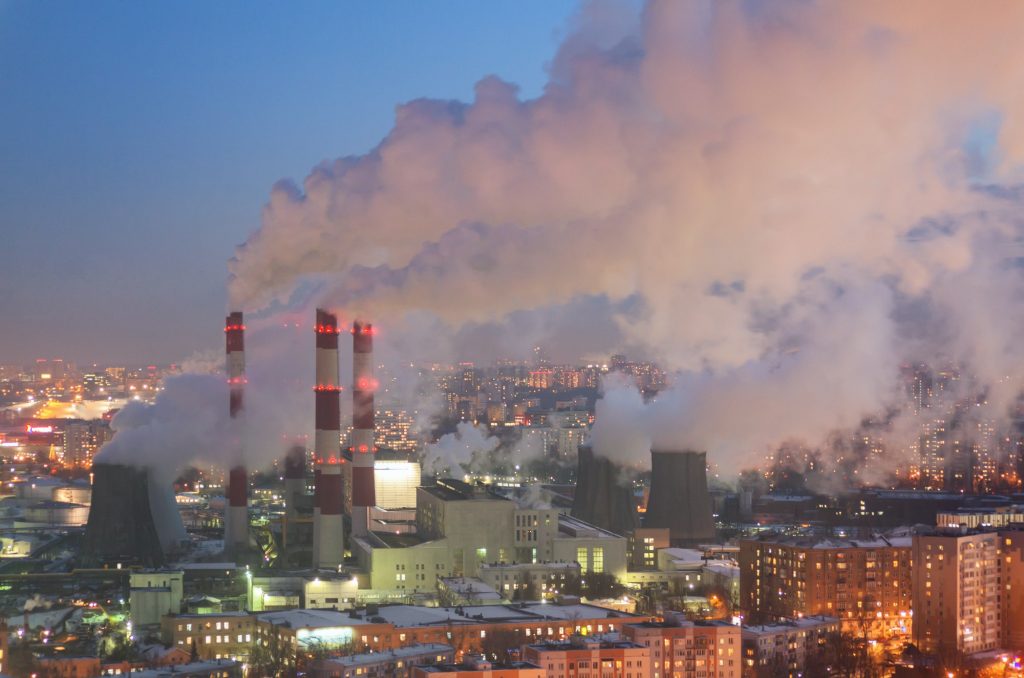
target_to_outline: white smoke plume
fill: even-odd
[[[501,440],[490,435],[486,428],[467,422],[460,422],[454,432],[443,435],[437,442],[426,446],[424,464],[426,471],[441,474],[458,474],[470,471],[474,465],[482,463],[485,456],[497,449]]]
[[[1022,281],[1019,263],[1021,162],[1024,157],[1024,89],[1012,64],[1024,63],[1024,3],[969,5],[951,2],[727,3],[654,0],[633,21],[615,2],[587,2],[552,65],[550,82],[539,98],[522,100],[515,86],[490,75],[479,81],[473,103],[421,99],[399,107],[393,131],[370,153],[323,164],[312,171],[301,187],[282,181],[272,192],[259,229],[237,252],[231,264],[231,299],[246,310],[313,299],[397,326],[411,312],[436,317],[452,331],[576,304],[582,298],[601,299],[617,330],[608,350],[631,344],[683,372],[674,389],[646,407],[628,393],[607,392],[601,415],[612,417],[612,400],[636,413],[621,423],[640,430],[606,444],[607,425],[595,431],[595,446],[613,456],[649,438],[656,445],[706,448],[724,468],[790,436],[815,441],[893,403],[900,362],[938,357],[957,363],[988,385],[996,409],[1007,404],[1021,384]]]
[[[213,466],[225,470],[241,462],[251,471],[265,469],[282,458],[290,446],[312,433],[314,343],[311,313],[301,318],[279,314],[262,320],[247,320],[246,347],[246,382],[242,419],[232,420],[229,415],[228,394],[222,353],[219,366],[215,366],[212,356],[194,360],[195,372],[169,377],[153,403],[130,401],[112,420],[115,436],[97,453],[97,462],[128,464],[148,468],[161,483],[168,485],[189,465]]]
[[[501,468],[510,473],[531,461],[542,457],[546,451],[540,435],[521,435],[511,439],[503,439],[491,434],[485,426],[460,421],[454,432],[443,435],[437,442],[426,445],[424,452],[424,466],[427,472],[437,475],[455,475],[473,472],[493,472]]]

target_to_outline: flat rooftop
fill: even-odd
[[[428,673],[436,673],[440,674],[449,673],[457,673],[467,671],[496,671],[514,669],[540,669],[540,666],[527,662],[517,662],[504,663],[488,662],[480,665],[473,663],[451,664],[440,664],[417,667],[418,670]]]
[[[325,659],[324,664],[342,667],[353,667],[378,664],[385,661],[419,657],[426,655],[443,655],[453,653],[455,649],[448,645],[438,644],[414,644],[408,646],[379,652],[363,653]]]
[[[625,538],[620,535],[598,527],[579,519],[566,514],[561,514],[558,516],[559,526],[559,532],[564,535],[581,538],[592,538],[596,537],[605,538]]]
[[[451,478],[436,479],[435,485],[424,485],[418,488],[444,501],[457,501],[486,500],[509,501],[507,498],[493,491],[488,485],[475,485]]]
[[[486,623],[534,622],[557,621],[568,622],[591,619],[619,619],[628,624],[631,620],[640,620],[641,616],[586,604],[564,605],[540,603],[487,605],[436,608],[407,605],[382,605],[370,614],[365,608],[352,613],[321,609],[300,609],[265,612],[256,615],[260,621],[295,628],[319,628],[359,626],[377,623],[387,623],[399,628],[404,628],[443,625],[464,625]]]

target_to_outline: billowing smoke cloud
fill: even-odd
[[[498,448],[501,441],[497,438],[489,435],[485,427],[476,426],[468,422],[460,422],[455,432],[443,435],[437,442],[426,447],[424,460],[427,471],[441,474],[448,473],[456,475],[467,472],[476,464],[482,463],[484,457]]]
[[[425,446],[424,465],[427,472],[437,475],[452,475],[456,477],[465,473],[488,473],[499,472],[512,473],[528,462],[542,457],[545,451],[541,431],[537,431],[538,435],[518,435],[505,439],[490,434],[486,427],[461,421],[454,432],[443,435],[437,442]]]
[[[223,369],[223,353],[218,364],[213,355],[204,354],[191,361],[195,371],[166,379],[162,390],[152,404],[131,401],[113,418],[112,427],[117,434],[97,454],[97,461],[147,467],[161,483],[168,485],[188,465],[226,469],[242,460],[250,470],[265,469],[282,457],[291,444],[301,442],[312,432],[313,336],[311,314],[301,318],[279,314],[272,318],[248,321],[246,341],[247,373],[243,418],[234,421],[229,417],[228,388]]]
[[[1022,280],[1018,257],[1021,164],[1024,148],[1024,91],[1011,64],[1024,63],[1024,4],[1008,3],[981,7],[952,3],[724,3],[651,1],[634,21],[622,20],[624,10],[609,2],[587,3],[551,67],[551,79],[542,96],[523,101],[513,85],[492,76],[479,81],[473,103],[421,99],[399,107],[394,128],[372,152],[315,167],[301,188],[284,181],[273,189],[261,226],[231,261],[233,301],[247,309],[317,300],[398,326],[412,311],[458,330],[483,326],[507,327],[511,318],[599,298],[614,324],[607,349],[632,345],[684,372],[675,388],[646,407],[635,396],[608,390],[601,415],[632,406],[622,425],[640,428],[607,441],[608,426],[595,431],[595,446],[614,456],[649,439],[656,444],[705,448],[724,465],[790,436],[815,441],[886,407],[895,398],[897,365],[906,360],[949,360],[990,386],[991,406],[1003,409],[1021,383]]]

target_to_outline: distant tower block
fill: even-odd
[[[227,506],[225,510],[225,550],[228,554],[237,555],[248,549],[249,542],[248,491],[248,477],[244,459],[244,451],[239,443],[236,462],[229,470],[227,490]],[[239,419],[242,414],[245,382],[244,330],[243,313],[233,312],[227,316],[225,324],[226,350],[226,369],[229,387],[229,411],[231,419]]]
[[[685,545],[714,539],[716,535],[712,511],[712,503],[707,487],[706,452],[652,450],[651,490],[643,523],[645,527],[669,528],[672,545]]]
[[[353,325],[353,377],[352,490],[352,529],[355,536],[363,536],[369,532],[369,515],[371,508],[376,506],[374,472],[375,448],[375,414],[374,393],[377,387],[373,367],[373,328],[371,324],[355,321]]]
[[[340,332],[336,316],[319,308],[316,312],[316,360],[314,460],[315,466],[313,567],[337,569],[344,561],[343,486],[341,467],[345,462],[340,449],[340,390],[338,371],[338,336]]]

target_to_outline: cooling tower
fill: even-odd
[[[163,566],[166,562],[165,554],[170,551],[176,540],[184,535],[180,517],[173,505],[173,494],[152,487],[150,473],[145,469],[119,464],[94,463],[92,501],[81,554],[83,565],[94,566],[120,563],[154,567]],[[169,497],[172,504],[169,512],[164,504]],[[161,529],[153,516],[159,516]]]
[[[345,461],[340,450],[340,390],[338,371],[338,336],[340,332],[336,316],[318,308],[316,312],[315,343],[316,348],[315,423],[314,454],[315,464],[313,567],[335,568],[344,562],[343,489],[341,466]]]
[[[352,530],[354,535],[363,536],[369,532],[369,511],[376,505],[374,471],[375,451],[375,414],[374,393],[376,389],[376,381],[374,377],[372,345],[373,339],[373,328],[371,324],[355,321],[352,328],[353,340],[353,389],[352,478]]]
[[[577,483],[571,515],[591,524],[620,535],[625,535],[639,527],[636,511],[631,489],[620,467],[607,458],[595,455],[589,446],[580,446],[578,454],[578,464]]]
[[[688,451],[652,450],[651,490],[644,519],[644,528],[669,528],[671,545],[685,545],[715,539],[715,531],[711,500],[707,487],[706,452]]]

